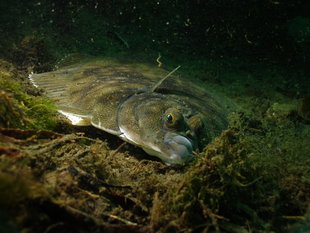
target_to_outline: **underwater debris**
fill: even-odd
[[[152,190],[156,190],[162,194],[167,187],[167,183],[172,182],[173,173],[169,172],[172,176],[167,179],[165,175],[167,168],[158,162],[152,161],[147,162],[139,161],[123,153],[112,154],[105,142],[88,138],[80,134],[70,134],[66,135],[44,130],[25,130],[0,128],[0,164],[7,164],[10,169],[14,169],[18,166],[28,169],[29,174],[26,178],[40,184],[43,193],[37,192],[36,201],[26,196],[21,200],[16,199],[17,205],[14,213],[16,224],[22,227],[28,222],[35,223],[30,226],[32,232],[38,232],[50,225],[57,224],[59,220],[57,216],[61,216],[73,222],[80,222],[74,226],[66,222],[56,227],[62,232],[86,232],[92,223],[92,229],[105,229],[106,231],[121,230],[125,232],[143,232],[147,224],[146,220],[152,204]],[[44,214],[44,219],[36,218],[36,216]],[[36,192],[30,185],[29,193]],[[0,165],[0,171],[8,172]],[[25,213],[23,207],[27,209]]]

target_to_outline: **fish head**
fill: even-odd
[[[167,164],[184,164],[193,158],[193,153],[198,147],[198,143],[199,137],[198,133],[202,126],[202,120],[197,120],[201,118],[188,104],[176,97],[158,94],[153,92],[152,93],[144,92],[146,93],[135,94],[122,103],[118,112],[118,124],[121,132],[121,136],[124,140],[134,144],[140,147],[149,154],[157,157]]]

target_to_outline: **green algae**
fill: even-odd
[[[168,191],[164,197],[156,202],[156,207],[162,213],[166,213],[164,217],[154,219],[155,230],[161,232],[178,232],[187,228],[186,232],[196,231],[245,232],[257,231],[268,232],[272,231],[279,232],[287,232],[294,228],[293,223],[299,220],[305,219],[310,200],[309,196],[310,188],[309,156],[310,152],[309,140],[310,136],[309,126],[298,123],[297,125],[287,118],[259,119],[243,113],[231,116],[230,129],[224,132],[205,148],[205,152],[201,153],[197,160],[184,174],[183,180]]]
[[[52,102],[42,97],[29,95],[23,89],[20,82],[16,69],[14,71],[13,65],[12,65],[2,60],[0,62],[2,67],[6,66],[10,67],[13,71],[7,69],[1,68],[0,75],[0,80],[1,100],[0,110],[2,118],[1,119],[1,127],[25,128],[44,129],[54,129],[57,123],[56,117],[56,109]]]

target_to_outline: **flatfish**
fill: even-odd
[[[227,114],[234,107],[227,99],[214,93],[202,83],[184,78],[175,72],[173,74],[157,66],[139,63],[125,63],[110,59],[92,59],[75,64],[50,72],[29,75],[32,84],[44,90],[47,97],[54,100],[59,112],[64,115],[75,125],[91,125],[119,137],[123,140],[142,148],[146,153],[159,158],[167,164],[183,164],[191,160],[194,152],[202,148],[227,127]]]

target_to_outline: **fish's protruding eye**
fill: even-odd
[[[184,120],[183,116],[181,112],[175,108],[168,108],[163,116],[163,118],[165,126],[166,127],[171,129],[180,130],[183,128],[185,123]]]
[[[169,114],[166,114],[166,121],[170,123],[172,123],[174,118],[172,114],[171,113],[167,113]]]

